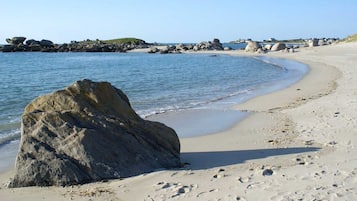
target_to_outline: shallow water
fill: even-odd
[[[25,106],[36,97],[65,87],[80,79],[91,79],[95,81],[108,81],[118,88],[122,89],[128,96],[133,108],[143,117],[164,113],[166,116],[149,117],[162,121],[175,129],[180,137],[188,137],[216,132],[231,126],[245,115],[228,109],[233,105],[259,95],[283,88],[299,80],[308,71],[306,66],[296,62],[266,57],[258,57],[254,58],[223,55],[171,54],[167,55],[138,53],[11,53],[0,53],[0,156],[14,151],[5,149],[15,149],[11,142],[18,140],[20,135],[20,118]],[[185,121],[187,116],[194,116],[197,121],[187,125]],[[201,129],[203,124],[213,125]],[[197,128],[191,126],[197,124]],[[214,124],[206,122],[217,122]]]

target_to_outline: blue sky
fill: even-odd
[[[357,0],[351,0],[182,0],[178,1],[166,0],[85,0],[1,0],[0,17],[0,44],[5,43],[5,39],[15,36],[25,36],[29,39],[33,38],[38,40],[49,39],[57,43],[70,42],[71,40],[100,39],[110,39],[124,37],[135,37],[143,39],[149,42],[198,42],[210,40],[217,38],[224,42],[242,38],[251,38],[255,40],[261,40],[273,37],[279,39],[322,37],[338,37],[342,38],[357,32],[357,27],[355,21],[357,17]]]

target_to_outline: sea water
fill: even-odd
[[[188,137],[216,132],[217,127],[202,126],[203,125],[213,125],[210,121],[227,128],[245,114],[228,109],[233,105],[259,95],[286,87],[299,80],[307,71],[307,67],[303,64],[291,61],[264,57],[248,57],[208,54],[166,54],[128,53],[20,53],[0,53],[0,160],[4,160],[1,155],[12,154],[17,147],[20,136],[20,121],[24,107],[37,97],[63,88],[80,79],[90,79],[94,81],[107,81],[127,94],[131,104],[135,111],[144,118],[152,118],[156,117],[174,128],[180,137]],[[196,115],[195,121],[187,127],[186,117]],[[157,114],[168,114],[164,118]],[[206,129],[196,129],[202,127]]]

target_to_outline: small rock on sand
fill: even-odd
[[[265,169],[262,174],[264,176],[269,176],[273,175],[274,171],[273,173],[273,170],[269,169]]]

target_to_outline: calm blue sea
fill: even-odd
[[[227,109],[234,104],[255,96],[285,87],[299,80],[307,70],[306,66],[295,62],[264,57],[253,58],[223,55],[195,54],[165,54],[167,55],[140,53],[0,53],[0,158],[5,146],[17,141],[20,136],[20,120],[24,107],[36,97],[65,87],[80,79],[91,79],[95,81],[108,81],[118,88],[122,89],[127,94],[134,109],[143,117],[165,112],[201,109]]]

